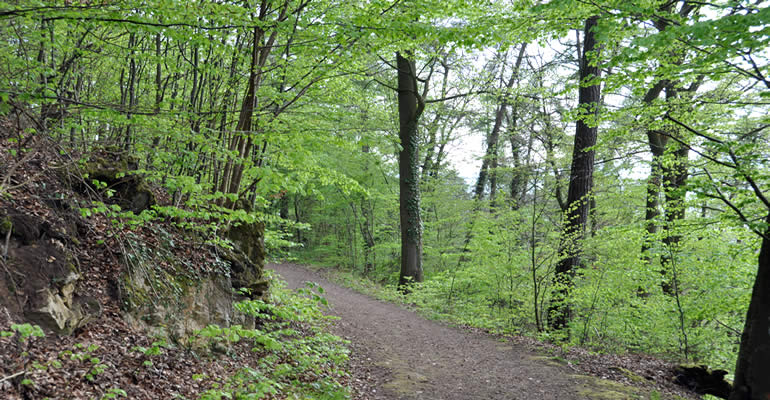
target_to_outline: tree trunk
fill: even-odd
[[[527,169],[532,148],[532,134],[529,138],[526,143],[522,143],[523,139],[517,135],[518,125],[518,108],[515,104],[511,113],[510,120],[508,124],[509,138],[513,160],[513,169],[510,187],[511,209],[518,210],[522,205],[528,180],[528,173]],[[526,144],[526,160],[522,161],[521,151]]]
[[[375,252],[374,227],[373,206],[371,201],[364,197],[362,197],[360,201],[360,205],[362,217],[362,221],[359,222],[361,234],[364,242],[364,246],[363,250],[364,256],[364,265],[363,272],[364,276],[368,276],[373,271],[374,265]],[[371,148],[367,145],[362,146],[362,153],[369,153]],[[364,161],[364,172],[368,173],[369,162]]]
[[[486,153],[482,161],[481,167],[474,191],[474,200],[478,201],[483,199],[484,191],[489,173],[490,165],[495,163],[497,156],[497,149],[499,138],[499,136],[506,107],[507,106],[504,100],[498,107],[495,114],[495,121],[492,129],[487,139],[487,146]]]
[[[360,228],[363,240],[364,240],[364,267],[363,272],[366,277],[373,271],[374,267],[375,249],[374,251],[375,243],[373,233],[373,212],[370,210],[371,204],[363,198],[361,201],[361,209],[363,221],[360,224]]]
[[[662,180],[662,158],[665,151],[667,140],[667,136],[654,131],[647,131],[648,142],[652,155],[650,173],[647,183],[645,220],[645,231],[641,251],[641,259],[648,264],[651,260],[649,253],[654,236],[657,232],[657,225],[655,220],[660,214],[660,195]]]
[[[425,184],[433,167],[434,161],[434,154],[436,151],[439,139],[438,134],[440,127],[448,125],[449,113],[448,108],[442,105],[436,112],[433,119],[428,126],[427,131],[429,140],[425,149],[425,155],[421,170],[421,183]],[[447,61],[448,56],[445,56],[441,63],[443,68],[442,84],[439,98],[443,98],[447,96],[449,74],[450,70]]]
[[[517,59],[507,83],[500,89],[504,92],[499,97],[499,104],[496,110],[494,123],[491,131],[488,137],[486,151],[475,187],[474,194],[474,199],[478,201],[482,199],[484,194],[484,189],[490,174],[494,175],[498,162],[498,146],[499,138],[505,116],[510,102],[508,93],[513,87],[518,80],[518,73],[520,66],[525,54],[526,47],[526,43],[521,45]],[[494,193],[497,188],[491,187],[490,192]],[[489,200],[493,201],[492,195]],[[504,81],[504,77],[500,78]]]
[[[410,54],[402,55],[397,52],[398,84],[399,134],[401,145],[398,159],[399,163],[399,190],[401,241],[401,268],[399,280],[399,286],[403,288],[410,282],[419,282],[423,281],[422,256],[422,225],[420,212],[419,169],[418,119],[424,108],[424,103],[420,101],[418,96],[415,64]]]
[[[250,153],[252,144],[251,135],[247,132],[251,130],[252,118],[256,103],[256,90],[259,84],[258,66],[259,58],[259,50],[264,32],[259,27],[255,27],[253,32],[249,79],[247,85],[246,94],[242,102],[239,114],[239,118],[228,150],[234,151],[238,154],[236,160],[229,160],[226,164],[219,183],[218,191],[224,193],[237,193],[240,183],[240,177],[238,171],[238,166],[245,155]]]
[[[738,356],[732,393],[728,399],[732,400],[765,400],[770,399],[770,380],[768,376],[770,369],[770,289],[770,235],[770,228],[765,228],[758,263],[758,269],[742,335],[740,348]],[[770,213],[766,218],[766,222],[770,227]]]
[[[568,206],[560,243],[560,259],[556,266],[554,281],[555,287],[549,310],[549,324],[552,330],[565,330],[570,317],[569,294],[575,269],[580,265],[581,240],[584,234],[588,217],[589,203],[593,181],[594,159],[593,147],[596,143],[598,130],[594,118],[598,111],[600,99],[600,85],[595,82],[586,87],[586,82],[595,79],[601,75],[596,60],[590,60],[597,50],[593,28],[597,25],[598,17],[594,16],[586,20],[580,72],[579,107],[581,116],[576,123],[576,130],[568,193]]]
[[[670,295],[675,294],[677,283],[674,276],[668,272],[675,260],[681,236],[678,230],[679,223],[685,219],[685,212],[686,182],[688,175],[688,147],[676,142],[670,154],[671,159],[664,163],[662,170],[663,184],[665,195],[665,235],[662,241],[667,250],[661,257],[661,272],[664,276],[661,285],[663,292]]]

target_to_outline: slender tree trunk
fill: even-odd
[[[657,224],[655,220],[660,214],[660,196],[662,180],[662,158],[666,149],[667,136],[655,131],[647,131],[648,143],[652,154],[652,158],[650,166],[650,174],[648,178],[646,196],[645,227],[645,232],[642,244],[641,253],[641,257],[644,262],[649,264],[651,260],[649,252],[654,237],[657,232]]]
[[[295,194],[293,199],[293,203],[295,222],[297,225],[301,222],[300,199],[299,195]],[[303,243],[303,239],[302,232],[298,227],[295,232],[296,242],[299,243]]]
[[[418,120],[424,108],[424,103],[419,100],[415,64],[410,54],[403,55],[397,52],[398,84],[399,134],[401,145],[401,149],[399,153],[399,171],[401,243],[401,268],[399,280],[399,286],[403,288],[410,282],[419,282],[423,281],[422,256],[422,224],[420,212],[420,193],[419,186],[420,180],[419,167]]]
[[[513,169],[510,187],[511,209],[518,210],[522,205],[524,194],[528,179],[528,172],[524,169],[528,166],[522,160],[522,139],[517,135],[518,121],[518,108],[515,104],[511,113],[510,120],[508,124],[509,138],[513,160]],[[532,141],[532,134],[527,142],[527,153],[531,153]]]
[[[364,241],[364,275],[369,275],[373,269],[374,265],[374,251],[375,243],[373,235],[373,214],[369,207],[371,205],[363,198],[361,202],[362,221],[360,225],[361,234]]]
[[[758,260],[758,268],[742,336],[736,367],[732,393],[729,397],[730,400],[765,400],[770,399],[770,381],[769,377],[770,365],[770,289],[770,235],[770,228],[765,228]],[[770,212],[766,218],[766,222],[770,227]]]
[[[237,193],[239,188],[242,171],[242,158],[250,153],[252,142],[250,131],[252,127],[252,120],[253,114],[256,104],[256,91],[259,84],[259,50],[264,32],[261,28],[255,27],[253,32],[250,70],[246,93],[242,103],[237,124],[230,145],[230,150],[237,152],[237,160],[229,160],[226,164],[220,180],[219,191],[223,193]]]
[[[446,126],[447,113],[446,108],[442,105],[436,112],[434,118],[428,125],[427,131],[429,140],[425,149],[425,155],[421,170],[421,183],[426,183],[430,172],[433,168],[434,158],[438,143],[438,133],[441,126]],[[448,86],[448,79],[450,70],[445,56],[441,63],[443,68],[442,84],[440,94],[441,98],[446,97]]]
[[[373,235],[374,229],[372,203],[362,196],[360,204],[362,219],[359,224],[362,238],[364,242],[364,246],[363,250],[364,254],[364,264],[363,273],[366,277],[370,274],[374,266],[374,251],[375,243]],[[370,148],[365,144],[362,148],[362,153],[370,153]],[[368,169],[368,162],[364,162],[364,172],[367,173]]]
[[[555,183],[554,184],[554,196],[562,213],[566,213],[568,205],[568,202],[564,198],[562,187],[562,174],[556,162],[555,151],[556,146],[555,146],[552,135],[555,133],[550,126],[550,122],[547,122],[545,137],[543,142],[546,152],[546,163],[550,166],[553,173]],[[544,113],[545,118],[551,118]]]
[[[596,54],[596,40],[593,30],[598,21],[598,17],[594,16],[586,20],[580,72],[579,106],[581,116],[576,123],[576,130],[568,193],[568,207],[560,242],[560,259],[557,264],[554,279],[555,287],[549,311],[549,325],[552,330],[564,330],[570,318],[569,295],[575,270],[580,266],[581,240],[585,232],[589,209],[589,200],[593,183],[594,155],[593,147],[596,143],[598,130],[594,118],[597,113],[600,102],[600,85],[595,82],[588,87],[585,82],[600,77],[600,70],[596,60],[591,60]]]
[[[497,154],[494,154],[494,157],[491,163],[490,168],[490,173],[489,180],[490,190],[489,199],[490,207],[490,211],[493,211],[496,205],[497,185],[498,156]]]
[[[506,106],[504,100],[497,108],[495,114],[495,121],[491,131],[487,138],[487,146],[475,187],[474,192],[474,199],[478,201],[482,200],[484,195],[484,191],[489,173],[490,165],[497,156],[497,147],[498,141]]]
[[[128,99],[128,111],[126,115],[128,121],[125,132],[124,145],[123,149],[127,151],[130,150],[132,135],[132,124],[131,120],[132,116],[132,112],[136,104],[136,93],[135,93],[137,78],[137,68],[135,55],[136,37],[136,33],[131,33],[129,39],[130,54],[129,63]]]
[[[524,183],[524,175],[520,152],[520,147],[515,137],[510,138],[512,152],[513,166],[512,176],[510,186],[510,198],[512,210],[518,210],[521,206],[521,201]]]
[[[482,199],[484,194],[484,190],[490,173],[494,175],[494,169],[490,172],[490,168],[497,167],[498,147],[499,138],[503,123],[509,104],[509,92],[517,81],[519,68],[524,57],[526,48],[526,44],[522,44],[514,67],[512,71],[509,79],[501,90],[504,92],[500,96],[500,101],[495,113],[495,120],[491,131],[487,139],[487,147],[486,151],[475,187],[474,192],[474,199],[478,201]],[[492,187],[491,192],[496,191]],[[501,80],[505,81],[504,76]]]

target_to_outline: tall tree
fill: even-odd
[[[502,60],[500,70],[501,75],[500,79],[502,84],[495,111],[495,116],[493,126],[487,138],[487,146],[474,191],[474,199],[478,201],[482,199],[484,194],[484,189],[489,179],[490,183],[490,202],[494,202],[494,194],[496,191],[496,169],[498,162],[498,143],[503,126],[511,101],[511,91],[518,80],[519,70],[526,51],[526,42],[520,45],[519,51],[507,82],[504,76],[505,72],[505,66],[507,59],[507,54],[500,56]]]
[[[662,273],[670,276],[661,283],[664,293],[672,294],[677,284],[667,271],[674,261],[671,255],[676,253],[676,248],[682,238],[676,232],[677,226],[685,217],[684,200],[686,196],[685,184],[687,179],[688,149],[675,140],[672,146],[669,146],[669,138],[681,139],[676,127],[669,125],[647,129],[648,144],[652,155],[650,171],[647,183],[647,192],[645,218],[645,237],[642,244],[641,255],[643,261],[650,263],[650,249],[658,229],[658,218],[660,214],[660,196],[662,187],[665,198],[664,206],[665,212],[665,235],[662,242],[669,249],[661,255]],[[682,83],[675,79],[661,79],[653,84],[646,92],[642,100],[645,105],[651,105],[658,99],[661,93],[665,93],[666,112],[673,112],[682,91],[692,93],[699,87],[699,79],[686,89],[677,87]],[[653,17],[653,23],[658,32],[663,32],[675,21],[687,19],[697,9],[697,5],[688,1],[682,1],[677,11],[677,2],[667,2],[662,4]],[[680,66],[685,62],[687,52],[684,46],[678,45],[669,50],[665,55],[673,65]]]
[[[567,208],[562,230],[560,248],[560,257],[555,270],[555,288],[549,311],[549,325],[552,330],[564,330],[570,318],[569,295],[575,270],[580,266],[581,240],[585,232],[588,217],[593,178],[595,152],[593,148],[596,144],[598,131],[596,119],[600,102],[600,70],[598,64],[598,51],[595,30],[599,20],[598,16],[592,16],[585,21],[583,50],[580,65],[580,83],[578,101],[579,116],[576,122],[576,130],[567,200]]]
[[[422,96],[418,94],[417,74],[415,63],[411,52],[397,52],[396,57],[398,93],[399,135],[401,146],[398,157],[399,171],[399,189],[401,244],[401,267],[399,279],[399,285],[403,287],[411,282],[419,282],[423,281],[422,250],[422,223],[420,211],[420,177],[418,123],[419,118],[424,110],[425,104]]]
[[[763,54],[770,44],[770,8],[759,3],[738,0],[717,5],[698,2],[701,7],[711,7],[712,16],[687,23],[669,24],[665,31],[631,43],[629,50],[635,60],[646,62],[657,60],[666,71],[663,77],[672,81],[698,83],[703,76],[716,86],[727,84],[743,86],[738,94],[720,95],[718,89],[714,94],[720,105],[717,119],[708,119],[709,114],[696,116],[689,112],[681,116],[676,113],[666,113],[664,120],[685,134],[668,137],[686,150],[696,152],[703,164],[701,174],[692,176],[692,186],[699,195],[719,200],[730,210],[740,226],[750,228],[760,239],[757,269],[740,343],[730,400],[757,400],[770,398],[770,382],[767,378],[770,370],[770,255],[770,199],[767,194],[768,183],[768,124],[766,116],[766,102],[760,101],[770,90],[770,64]],[[672,37],[692,51],[686,65],[658,51],[670,48]],[[704,98],[694,103],[702,110],[706,110],[713,99]]]

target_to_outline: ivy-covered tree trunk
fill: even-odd
[[[770,213],[766,218],[767,227],[764,231],[758,262],[758,269],[742,335],[735,373],[732,393],[728,399],[733,400],[763,400],[770,399],[770,336]]]
[[[593,30],[598,21],[598,17],[594,16],[586,19],[584,37],[584,49],[582,55],[580,73],[579,104],[580,116],[576,123],[576,130],[568,193],[567,209],[563,226],[560,245],[560,258],[556,266],[554,281],[555,287],[549,310],[549,326],[554,331],[564,330],[570,318],[569,295],[575,270],[580,264],[581,240],[584,235],[589,211],[589,200],[593,183],[594,156],[598,130],[594,119],[598,111],[600,99],[600,84],[593,81],[601,75],[596,58],[596,40]]]
[[[399,134],[401,145],[401,149],[399,153],[399,190],[401,245],[401,267],[399,281],[399,286],[403,287],[411,282],[419,282],[423,281],[422,256],[422,226],[420,210],[420,177],[418,133],[417,124],[424,107],[417,91],[417,81],[415,64],[410,54],[397,53],[398,83]]]

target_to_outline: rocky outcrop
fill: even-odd
[[[170,236],[161,230],[157,230],[158,245],[151,248],[136,237],[128,237],[130,252],[122,257],[125,268],[119,283],[120,304],[128,320],[136,326],[177,340],[187,337],[210,324],[225,326],[236,324],[247,326],[254,324],[252,319],[235,311],[233,306],[235,302],[246,298],[239,289],[246,287],[251,298],[263,297],[267,290],[267,284],[262,277],[262,269],[238,248],[216,250],[216,260],[205,273],[187,267],[184,260],[173,255],[174,244]]]
[[[85,182],[93,189],[101,192],[112,191],[110,196],[105,196],[109,201],[120,206],[122,210],[129,210],[137,214],[149,208],[156,203],[155,196],[144,178],[134,172],[138,167],[138,161],[130,157],[122,150],[111,148],[100,148],[92,152],[88,160],[83,166],[82,174]]]
[[[265,237],[265,223],[257,221],[252,223],[242,223],[232,226],[227,232],[227,237],[232,243],[234,247],[232,250],[224,249],[218,253],[229,263],[232,273],[233,287],[247,289],[251,298],[257,298],[266,294],[269,284],[263,274],[266,256]],[[243,201],[238,201],[237,209],[251,211],[251,207]]]
[[[137,162],[118,150],[102,148],[91,152],[87,160],[76,167],[72,165],[63,166],[46,176],[46,184],[35,188],[42,190],[4,203],[0,215],[0,312],[7,311],[14,320],[35,323],[49,332],[65,335],[73,333],[101,315],[104,307],[110,315],[116,303],[130,325],[172,338],[184,338],[211,324],[226,326],[234,324],[253,325],[254,321],[234,310],[234,303],[242,299],[264,297],[268,284],[263,275],[265,253],[263,224],[257,223],[238,226],[229,231],[235,245],[233,249],[212,248],[201,243],[203,239],[194,232],[184,232],[172,220],[143,225],[131,231],[113,228],[108,218],[82,218],[80,207],[96,197],[137,214],[155,204],[154,192],[142,176],[135,174]],[[91,280],[109,282],[109,291],[95,291]],[[83,259],[82,272],[77,254]],[[87,201],[77,193],[89,195]]]
[[[248,289],[249,297],[258,298],[266,294],[269,284],[263,274],[266,255],[264,240],[264,223],[257,222],[252,224],[244,224],[231,228],[228,232],[228,237],[234,245],[234,249],[218,249],[218,255],[229,264],[232,275],[232,286],[237,289],[243,288]]]
[[[48,223],[35,216],[17,213],[6,213],[0,234],[9,240],[3,244],[3,253],[7,253],[4,269],[0,275],[0,304],[13,314],[22,316],[26,319],[41,326],[44,330],[61,334],[69,334],[86,324],[101,313],[101,306],[97,300],[77,295],[77,284],[81,278],[77,265],[77,259],[65,245],[66,233],[53,230]]]

